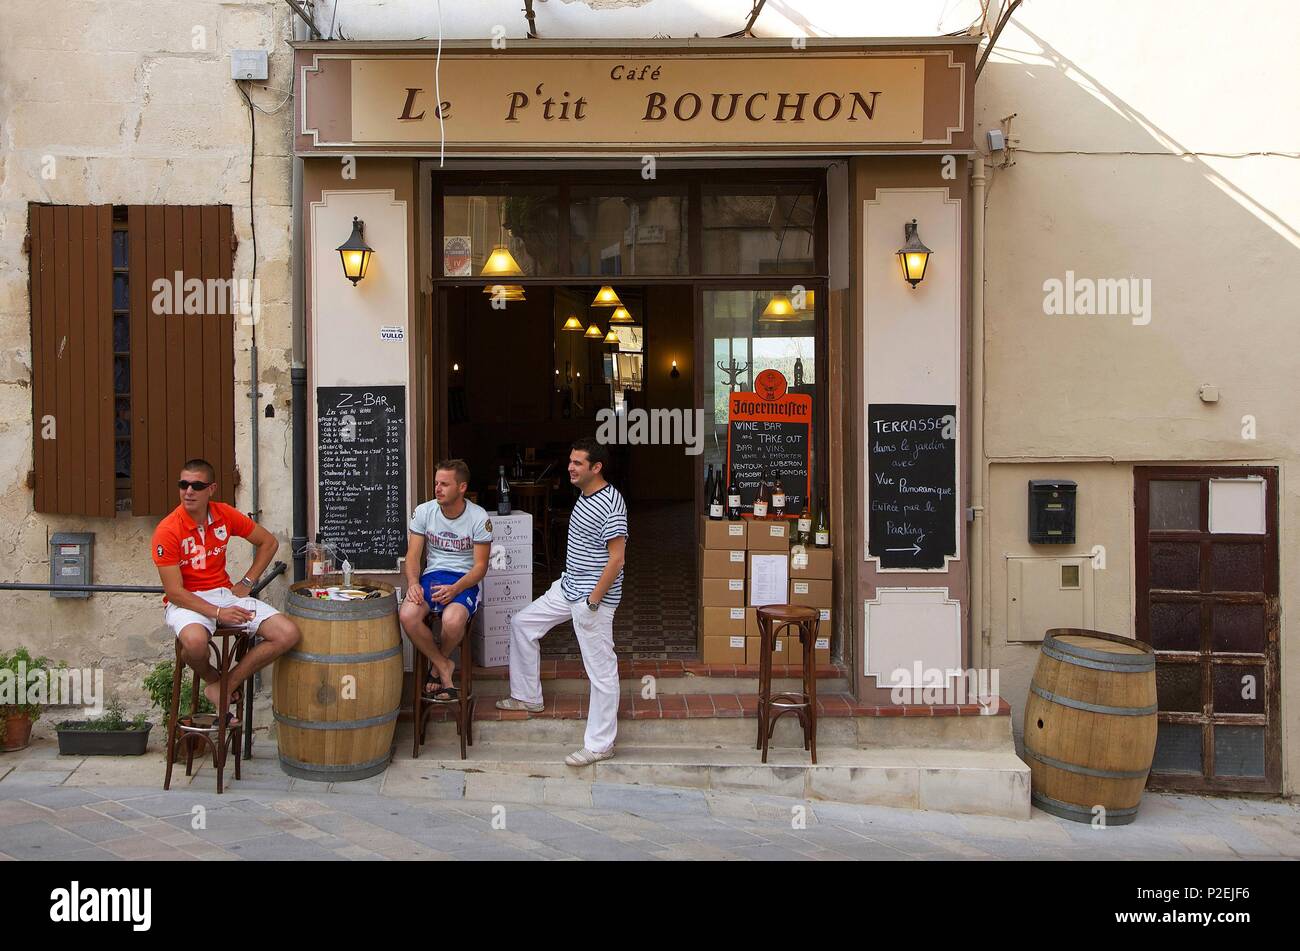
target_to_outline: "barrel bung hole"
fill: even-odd
[[[1044,722],[1041,718],[1037,720],[1037,725],[1038,729],[1042,730],[1044,726]]]

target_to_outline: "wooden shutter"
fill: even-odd
[[[115,514],[114,429],[113,415],[111,206],[57,206],[29,205],[30,254],[29,259],[33,379],[33,448],[36,512],[111,517]]]
[[[184,314],[184,281],[228,280],[233,276],[232,207],[223,206],[129,206],[128,215],[131,315],[133,420],[132,465],[132,508],[135,515],[163,515],[177,506],[176,478],[184,461],[197,456],[207,459],[217,469],[218,499],[234,504],[234,318],[227,297],[220,294],[216,313]],[[155,281],[166,281],[157,309]],[[181,313],[166,313],[174,309],[179,296]],[[178,271],[182,284],[174,289]]]

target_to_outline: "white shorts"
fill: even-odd
[[[264,620],[281,612],[263,601],[250,597],[236,598],[230,588],[223,587],[192,593],[219,608],[238,606],[254,612],[256,616],[243,626],[251,633],[255,633]],[[216,621],[197,612],[168,603],[165,612],[165,623],[171,627],[176,637],[187,625],[200,624],[211,634],[216,630]]]

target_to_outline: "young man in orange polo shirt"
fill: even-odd
[[[275,537],[243,513],[212,498],[216,490],[215,469],[203,459],[191,459],[184,464],[178,483],[180,505],[159,523],[152,538],[152,554],[165,590],[165,620],[181,641],[183,658],[207,684],[203,693],[215,705],[219,702],[218,676],[210,662],[208,637],[218,627],[245,627],[262,638],[228,674],[227,696],[231,704],[239,703],[239,687],[248,677],[297,644],[302,636],[296,624],[268,604],[247,595],[275,555],[279,544]],[[244,537],[258,549],[250,568],[237,584],[232,584],[226,569],[226,552],[231,537]]]

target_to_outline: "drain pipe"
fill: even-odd
[[[307,396],[305,357],[305,272],[302,218],[304,165],[302,157],[293,154],[291,158],[291,287],[292,343],[291,364],[292,518],[291,551],[294,583],[305,579],[305,547],[307,542],[306,462],[307,420],[306,402]],[[305,32],[302,24],[295,22],[295,38],[302,39]]]
[[[987,180],[984,156],[978,153],[974,158],[972,180],[972,273],[970,373],[970,448],[971,470],[970,486],[971,506],[970,551],[970,620],[972,640],[978,646],[980,667],[991,670],[991,631],[985,621],[985,580],[986,576],[984,498],[985,489],[984,406],[984,288],[985,204]]]

